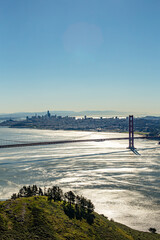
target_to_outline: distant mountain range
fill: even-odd
[[[51,115],[63,116],[78,117],[86,116],[99,117],[110,117],[114,116],[123,117],[130,115],[128,114],[133,114],[136,116],[144,116],[147,114],[143,113],[142,114],[136,113],[127,112],[109,111],[82,111],[78,112],[74,111],[50,111]],[[31,117],[32,116],[39,115],[41,116],[46,114],[47,112],[47,111],[45,112],[20,112],[16,113],[0,114],[0,120],[13,119],[19,119],[24,118],[27,116]],[[152,116],[149,116],[149,118],[152,118]]]

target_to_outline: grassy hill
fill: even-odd
[[[105,217],[94,212],[95,218],[93,224],[88,224],[85,219],[79,220],[75,218],[71,219],[64,213],[63,206],[63,202],[49,202],[45,196],[39,196],[37,197],[20,198],[13,200],[14,199],[0,202],[0,240],[32,240],[45,239],[49,240],[53,239],[58,240],[69,239],[82,240],[80,239],[115,240],[153,240],[160,239],[160,235],[158,234],[146,233],[134,230],[126,226],[109,220]]]

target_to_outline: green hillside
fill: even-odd
[[[0,203],[0,240],[32,240],[45,239],[49,240],[53,239],[57,240],[68,239],[74,239],[79,240],[83,239],[112,240],[153,240],[160,239],[160,234],[146,233],[130,229],[130,228],[118,223],[109,220],[105,217],[96,213],[94,213],[95,216],[93,224],[89,224],[83,217],[80,221],[75,218],[70,218],[65,214],[63,201],[59,202],[48,201],[48,198],[45,196],[36,196],[32,197],[29,197],[13,199],[1,202]]]

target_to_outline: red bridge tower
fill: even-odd
[[[134,126],[133,119],[133,115],[129,115],[129,149],[133,150],[134,148],[135,150],[134,143]]]

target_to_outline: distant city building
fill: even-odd
[[[51,115],[49,111],[48,110],[47,113],[47,117],[49,117],[50,119]]]
[[[41,116],[33,116],[29,117],[27,116],[25,120],[7,120],[3,122],[0,123],[0,126],[8,126],[18,128],[16,127],[23,128],[34,128],[41,129],[64,130],[77,130],[98,131],[111,131],[109,130],[120,132],[124,132],[128,131],[128,117],[124,118],[113,117],[107,118],[96,118],[84,116],[83,118],[77,117],[71,117],[67,116],[63,117],[61,116],[51,115],[49,111],[46,111],[46,114]],[[138,132],[142,132],[150,136],[160,136],[160,117],[158,118],[151,118],[146,117],[142,118],[135,118],[135,131]]]

